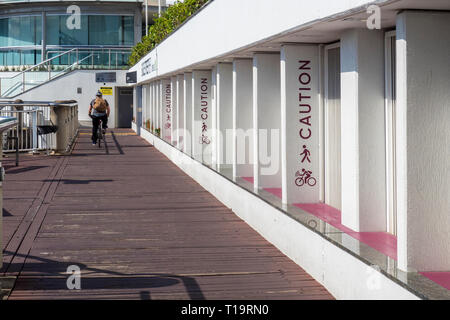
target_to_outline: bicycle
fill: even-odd
[[[97,131],[97,135],[98,147],[101,148],[101,141],[105,139],[104,138],[103,130],[106,130],[102,128],[102,122],[103,122],[100,118],[99,123]]]
[[[105,140],[104,138],[104,134],[106,133],[106,129],[103,129],[102,128],[102,122],[104,122],[100,119],[99,118],[99,122],[97,130],[97,137],[98,147],[101,148],[101,140]],[[91,119],[93,119],[95,118],[91,115],[89,115]],[[105,132],[103,131],[105,130]]]
[[[312,187],[313,186],[316,184],[316,180],[315,178],[311,176],[311,172],[309,171],[304,171],[303,173],[299,173],[298,170],[296,174],[297,178],[295,180],[295,184],[300,187],[306,184]]]

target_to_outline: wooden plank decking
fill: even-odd
[[[4,265],[0,275],[18,277],[8,299],[259,299],[332,299],[331,295],[304,271],[275,248],[149,144],[129,130],[112,129],[107,137],[107,149],[91,146],[87,129],[82,131],[71,156],[22,156],[20,167],[14,167],[12,158],[3,159],[7,174],[4,186],[3,236]],[[70,264],[81,267],[81,290],[68,290],[66,286],[67,268]]]

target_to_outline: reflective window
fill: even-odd
[[[42,20],[41,16],[20,16],[14,17],[4,18],[0,19],[0,46],[21,46],[40,45],[42,37],[42,32],[41,28]]]
[[[47,44],[52,45],[104,45],[117,46],[115,45],[132,46],[134,43],[134,17],[130,16],[95,15],[81,16],[80,29],[69,29],[67,26],[67,19],[68,15],[60,15],[56,16],[47,16]]]

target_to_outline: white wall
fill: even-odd
[[[406,11],[399,14],[397,24],[397,95],[396,104],[397,116],[396,127],[398,134],[396,147],[397,151],[397,169],[398,258],[399,268],[405,270],[409,267],[422,271],[450,271],[450,161],[450,22],[450,13],[416,12]]]

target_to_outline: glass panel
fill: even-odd
[[[41,23],[41,16],[16,16],[14,17],[4,18],[0,19],[0,46],[19,46],[40,45],[42,36]]]
[[[128,46],[133,46],[134,44],[134,17],[130,16],[124,16],[123,19],[123,40],[122,44]]]
[[[60,45],[88,45],[88,16],[81,16],[80,29],[69,29],[67,26],[67,18],[70,16],[60,16]]]
[[[121,23],[121,17],[117,16],[102,16],[89,16],[89,45],[119,45],[119,31]]]

